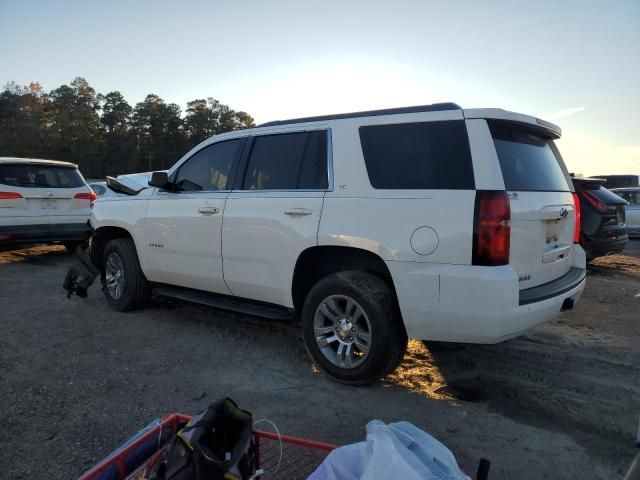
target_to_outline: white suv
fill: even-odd
[[[585,255],[578,243],[579,212],[570,178],[553,140],[561,135],[559,127],[532,117],[496,109],[464,109],[450,103],[272,122],[255,128],[215,136],[190,151],[167,172],[154,172],[149,187],[133,195],[98,200],[92,214],[92,259],[101,270],[106,299],[117,311],[142,306],[150,293],[276,318],[289,316],[300,320],[305,344],[316,365],[339,382],[368,383],[391,372],[403,357],[408,337],[449,342],[494,343],[509,339],[573,306],[585,286]]]
[[[87,238],[92,231],[88,223],[91,206],[96,198],[95,194],[87,184],[75,164],[57,161],[0,157],[0,247],[13,246],[20,244],[61,242],[70,250]]]

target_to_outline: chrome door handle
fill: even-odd
[[[292,208],[285,210],[285,214],[292,216],[303,216],[310,215],[314,212],[313,211],[312,209],[302,208]]]
[[[200,207],[198,211],[200,213],[204,215],[210,215],[219,213],[219,208],[215,207]]]

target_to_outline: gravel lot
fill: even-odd
[[[147,310],[124,314],[111,311],[96,285],[87,300],[67,300],[60,285],[71,259],[58,247],[43,247],[0,253],[0,428],[0,462],[3,479],[74,478],[150,420],[166,412],[194,413],[219,397],[230,396],[257,417],[273,419],[282,432],[340,444],[362,440],[366,423],[371,419],[411,421],[448,445],[463,466],[472,472],[480,456],[492,460],[491,479],[590,478],[619,479],[635,453],[634,436],[640,412],[640,240],[631,243],[626,254],[599,259],[591,266],[586,291],[575,309],[515,340],[498,345],[449,348],[412,341],[404,363],[392,377],[372,387],[347,387],[328,381],[310,367],[297,327],[194,306],[157,303]]]

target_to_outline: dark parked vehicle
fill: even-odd
[[[581,229],[580,242],[589,260],[601,256],[623,251],[628,241],[625,222],[625,206],[627,202],[622,198],[602,186],[606,180],[595,178],[573,178],[575,189],[580,200],[581,218]]]

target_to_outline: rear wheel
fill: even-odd
[[[106,245],[103,255],[102,271],[104,282],[104,291],[106,299],[115,310],[126,311],[143,306],[149,298],[150,290],[148,283],[140,267],[134,243],[131,239],[121,238],[112,240]]]
[[[393,293],[387,284],[377,276],[361,271],[347,271],[330,275],[319,281],[307,295],[301,315],[303,339],[310,355],[318,367],[331,378],[341,382],[356,385],[371,383],[385,376],[394,370],[403,358],[407,343],[407,338],[398,313]]]

